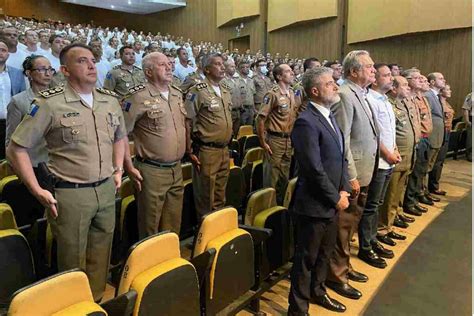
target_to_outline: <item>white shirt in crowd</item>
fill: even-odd
[[[48,54],[44,56],[50,61],[52,67],[58,72],[60,71],[60,59],[51,54]]]
[[[91,93],[86,94],[78,93],[81,99],[86,103],[89,108],[92,108],[93,106],[93,94]]]
[[[6,119],[7,113],[7,107],[11,99],[11,83],[9,75],[7,71],[7,70],[6,66],[4,71],[0,73],[0,119]]]
[[[96,63],[97,74],[97,78],[96,87],[102,88],[107,74],[112,68],[111,64],[106,60],[105,59],[101,59],[98,63]]]
[[[180,61],[176,62],[174,74],[176,76],[182,81],[190,74],[194,72],[195,72],[195,68],[192,68],[194,67],[188,65],[187,67],[182,66],[180,62],[178,62]]]
[[[6,65],[12,67],[22,70],[23,68],[22,63],[23,65],[24,60],[30,55],[25,52],[25,51],[18,47],[17,46],[17,51],[14,53],[9,53],[9,56],[6,62]]]
[[[329,117],[330,115],[330,109],[329,109],[325,107],[315,103],[311,101],[310,102],[323,116],[336,133],[336,129],[332,123]]]

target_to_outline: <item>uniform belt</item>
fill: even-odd
[[[172,168],[176,166],[179,162],[180,161],[177,161],[169,163],[165,163],[154,160],[142,158],[138,156],[136,156],[137,161],[154,166],[161,168]]]
[[[67,189],[78,188],[97,187],[106,182],[109,178],[105,178],[105,179],[97,181],[98,182],[88,183],[74,183],[66,181],[60,181],[55,184],[55,188]]]
[[[227,143],[225,144],[213,142],[204,142],[198,139],[193,140],[195,141],[201,146],[207,146],[209,147],[223,149],[227,147],[228,145]]]
[[[290,134],[288,133],[278,132],[267,130],[267,133],[273,136],[274,136],[282,138],[289,138],[290,136]]]

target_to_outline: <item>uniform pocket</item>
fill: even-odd
[[[114,141],[115,139],[115,132],[118,127],[120,124],[119,116],[117,113],[113,113],[109,112],[106,119],[107,121],[107,128],[108,134],[111,140]]]
[[[69,117],[67,118],[61,118],[60,123],[62,130],[63,141],[67,143],[71,143],[86,142],[87,140],[87,132],[85,124],[83,119],[79,117]]]
[[[164,129],[164,125],[162,121],[164,117],[165,114],[163,109],[152,109],[154,110],[149,110],[148,109],[147,114],[149,125],[150,130],[155,131],[159,131]]]

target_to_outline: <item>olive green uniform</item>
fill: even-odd
[[[266,135],[266,143],[271,147],[272,155],[266,152],[264,157],[263,174],[263,181],[264,187],[272,187],[276,189],[277,193],[277,200],[282,202],[288,181],[291,161],[293,151],[290,136],[295,121],[297,117],[300,105],[295,97],[294,91],[290,89],[288,95],[282,93],[279,86],[274,86],[264,97],[261,109],[258,115],[258,120],[264,120]]]
[[[253,80],[247,77],[239,76],[238,80],[241,94],[242,104],[242,108],[240,117],[240,121],[241,125],[253,125],[256,111],[255,109],[254,96],[256,92],[255,86]]]
[[[127,95],[130,89],[146,82],[145,77],[143,72],[141,68],[134,65],[132,71],[127,69],[121,65],[117,65],[111,70],[107,74],[104,83],[104,88],[116,92],[118,95],[123,96]]]
[[[169,230],[179,234],[183,201],[183,191],[182,174],[180,161],[184,155],[186,144],[186,131],[185,124],[186,114],[181,90],[173,85],[169,85],[169,93],[167,98],[151,84],[147,83],[134,88],[132,93],[123,102],[124,119],[128,132],[133,134],[136,157],[135,163],[143,178],[141,191],[136,193],[138,212],[138,219],[139,235],[141,239],[154,234],[160,231]]]
[[[266,76],[261,75],[257,73],[253,78],[255,89],[254,101],[257,112],[261,111],[260,110],[260,107],[263,101],[264,96],[267,94],[274,85],[271,80],[271,79]]]
[[[416,134],[419,127],[415,125],[418,122],[413,112],[411,114],[406,101],[397,100],[389,97],[389,101],[392,105],[396,121],[396,144],[402,160],[400,163],[395,166],[389,182],[384,202],[379,209],[379,227],[378,231],[383,235],[390,232],[394,221],[397,214],[403,214],[399,206],[402,204],[406,187],[408,182],[408,177],[412,171],[415,161],[415,148],[417,141]]]
[[[182,83],[178,76],[173,75],[172,84],[173,85],[176,87],[180,87]]]
[[[114,171],[113,164],[113,144],[126,136],[122,112],[114,93],[100,88],[93,91],[93,104],[91,109],[70,86],[66,86],[40,92],[41,97],[35,99],[31,110],[13,134],[11,140],[22,147],[31,148],[39,145],[45,138],[49,157],[48,166],[50,170],[58,179],[54,191],[57,202],[58,217],[54,220],[48,212],[48,219],[57,242],[58,266],[60,271],[81,267],[87,273],[95,300],[101,299],[105,288],[113,234],[115,223],[115,186],[112,175]]]
[[[231,112],[233,127],[233,132],[234,138],[236,138],[240,127],[240,113],[242,109],[242,97],[238,78],[234,78],[226,77],[221,82],[225,89],[227,89],[231,94],[232,111]]]
[[[189,90],[192,87],[199,83],[205,82],[204,81],[205,77],[204,74],[197,72],[193,72],[187,76],[180,86],[180,89],[186,94]]]
[[[186,97],[185,105],[187,113],[187,118],[193,120],[193,125],[192,136],[194,152],[198,157],[201,163],[199,172],[193,167],[193,183],[194,197],[196,209],[199,215],[202,216],[224,206],[225,206],[225,191],[230,168],[228,146],[232,136],[231,99],[230,93],[220,83],[220,97],[207,78],[203,83],[200,83],[190,89]]]

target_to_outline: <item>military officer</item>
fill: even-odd
[[[241,87],[239,84],[239,79],[238,74],[236,78],[236,70],[234,61],[231,59],[229,59],[224,62],[226,74],[224,79],[222,80],[222,84],[231,94],[232,109],[231,116],[232,114],[233,130],[233,134],[236,139],[240,126],[240,113],[242,109],[242,102]]]
[[[250,65],[247,60],[243,60],[238,63],[239,82],[240,92],[241,90],[242,107],[240,117],[240,125],[253,125],[254,121],[255,114],[254,95],[256,93],[255,88],[254,81],[248,77],[249,75]]]
[[[206,77],[203,71],[202,64],[202,59],[203,55],[199,55],[196,59],[196,67],[197,65],[196,71],[188,75],[182,83],[180,87],[182,91],[186,94],[189,90],[192,87],[199,83],[205,82],[204,81]]]
[[[77,43],[65,47],[60,54],[61,68],[67,79],[67,86],[43,91],[33,104],[29,113],[13,134],[8,149],[8,157],[17,173],[32,193],[47,209],[48,222],[57,241],[58,268],[62,271],[74,268],[82,268],[87,273],[95,301],[102,299],[106,283],[115,219],[115,191],[120,187],[123,168],[124,146],[126,135],[121,108],[113,92],[95,87],[97,72],[91,47]],[[51,173],[43,176],[41,188],[34,174],[27,150],[39,144],[46,139],[49,157],[48,167]]]
[[[293,152],[290,137],[291,132],[298,113],[300,104],[295,98],[294,91],[289,87],[294,79],[294,75],[290,67],[286,63],[275,66],[273,72],[277,85],[270,90],[264,97],[262,106],[258,114],[257,121],[257,132],[261,146],[265,151],[263,171],[263,182],[265,187],[272,187],[277,189],[277,200],[281,202],[285,193],[288,180],[292,154]]]
[[[253,78],[255,89],[254,101],[257,112],[260,111],[260,107],[263,101],[263,99],[266,94],[274,85],[268,76],[267,78],[268,70],[266,66],[265,60],[261,59],[256,62],[255,69],[255,74]]]
[[[129,89],[144,83],[145,79],[142,69],[134,65],[135,61],[135,53],[132,46],[126,45],[121,47],[119,51],[122,62],[122,64],[116,66],[111,70],[108,73],[104,82],[104,88],[116,92],[120,96],[124,96],[129,93]]]
[[[230,92],[222,86],[221,81],[225,76],[224,60],[220,54],[212,54],[202,57],[202,66],[207,79],[193,87],[187,93],[185,102],[189,129],[187,140],[187,152],[194,165],[193,172],[193,184],[195,205],[198,214],[202,216],[219,208],[225,206],[225,190],[229,173],[229,158],[228,145],[232,137],[231,98]]]
[[[182,173],[180,161],[184,155],[186,142],[185,117],[186,113],[183,102],[181,90],[171,84],[172,80],[172,67],[167,57],[161,53],[155,52],[145,56],[142,62],[147,83],[134,88],[130,95],[126,97],[122,103],[127,131],[133,134],[136,157],[136,169],[133,165],[128,153],[125,159],[125,168],[136,184],[137,195],[139,237],[144,238],[164,230],[171,230],[179,235],[183,197]],[[128,144],[125,149],[127,153]]]

